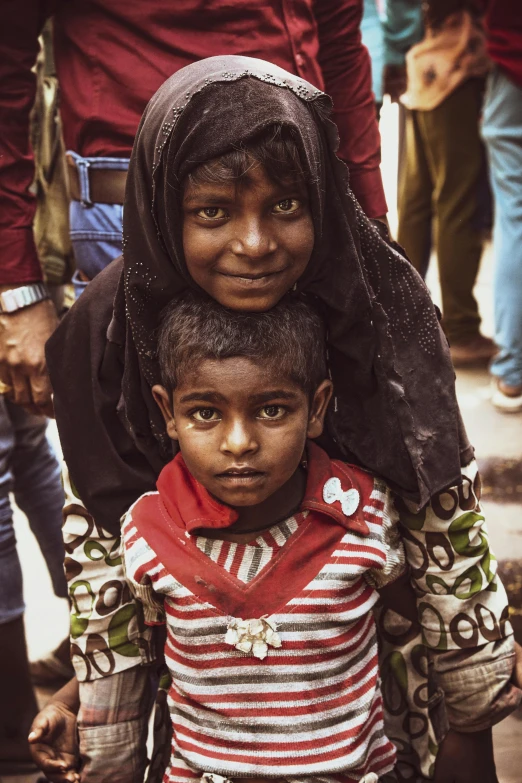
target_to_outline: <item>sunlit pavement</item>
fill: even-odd
[[[522,561],[522,479],[516,484],[514,479],[509,485],[512,491],[504,493],[507,499],[516,502],[498,503],[495,495],[505,473],[501,461],[506,460],[508,469],[522,461],[522,414],[511,415],[499,414],[490,404],[489,376],[485,370],[464,370],[457,373],[457,387],[464,419],[470,439],[475,447],[479,464],[486,468],[487,478],[484,508],[488,521],[493,548],[500,561],[509,560],[517,570],[518,560]],[[54,597],[44,561],[23,515],[18,510],[14,516],[24,575],[27,637],[30,657],[35,660],[55,648],[68,632],[67,602]],[[495,728],[495,751],[500,783],[522,783],[522,720],[512,716]],[[383,147],[383,173],[390,205],[395,203],[396,156],[394,152],[397,138],[394,107],[385,107],[382,127]],[[490,245],[485,251],[482,267],[476,290],[483,318],[483,332],[492,336],[492,297],[491,284],[493,260]],[[428,278],[428,284],[435,300],[439,301],[436,264],[432,263]],[[32,783],[34,778],[2,778],[1,783]],[[497,480],[488,468],[490,458],[496,459]],[[396,224],[396,215],[391,209],[390,223],[393,230]],[[515,573],[511,583],[518,584],[518,577]],[[43,700],[47,694],[42,692],[38,695]],[[53,426],[50,431],[56,437]]]

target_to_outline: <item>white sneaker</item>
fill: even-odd
[[[506,413],[517,413],[522,412],[522,388],[520,389],[520,393],[513,395],[508,395],[500,388],[499,379],[494,377],[492,380],[492,395],[491,400],[494,407],[501,412]]]

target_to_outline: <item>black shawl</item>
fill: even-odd
[[[403,496],[423,507],[434,493],[460,480],[461,463],[472,458],[459,415],[449,350],[425,284],[398,249],[387,243],[361,210],[349,188],[347,167],[335,156],[339,136],[330,116],[331,99],[303,80],[261,60],[237,56],[213,57],[184,68],[166,81],[150,101],[137,132],[129,170],[124,210],[123,259],[114,262],[90,284],[48,343],[48,360],[55,397],[56,415],[64,453],[74,485],[96,522],[115,532],[120,516],[141,493],[153,488],[160,468],[172,457],[172,448],[151,395],[151,386],[160,381],[154,334],[162,308],[184,288],[195,285],[188,274],[183,256],[180,182],[197,164],[220,155],[276,122],[288,127],[297,143],[304,168],[311,173],[310,198],[315,230],[315,246],[309,265],[297,285],[297,295],[313,296],[327,323],[329,360],[335,396],[328,426],[337,451],[384,478]]]

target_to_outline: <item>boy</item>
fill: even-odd
[[[162,470],[155,493],[144,494],[127,513],[122,532],[124,561],[130,587],[143,604],[146,623],[167,625],[166,661],[172,677],[169,701],[173,729],[172,756],[164,780],[175,781],[214,776],[232,777],[376,781],[394,769],[395,749],[384,733],[375,625],[371,610],[381,594],[385,603],[414,622],[416,618],[414,595],[405,583],[404,552],[396,529],[397,517],[387,485],[361,470],[329,459],[310,439],[320,437],[333,389],[326,366],[322,320],[302,301],[287,297],[266,314],[240,314],[224,310],[212,300],[186,295],[168,309],[159,337],[159,355],[164,385],[152,388],[170,437],[179,442],[180,454]]]

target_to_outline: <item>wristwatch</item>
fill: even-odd
[[[33,283],[11,289],[0,293],[0,313],[11,313],[39,302],[50,298],[46,287],[44,283]]]

